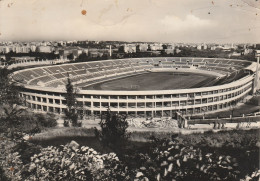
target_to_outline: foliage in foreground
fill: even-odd
[[[21,153],[21,149],[17,154],[18,149],[13,149],[14,145],[11,141],[1,140],[1,153],[0,166],[7,177],[13,180],[123,180],[148,181],[187,180],[259,180],[260,171],[258,166],[253,164],[254,167],[249,166],[253,162],[247,163],[239,160],[240,155],[233,154],[234,152],[227,152],[225,146],[221,144],[223,151],[215,151],[219,145],[214,145],[210,139],[217,139],[217,141],[223,137],[231,136],[223,140],[230,146],[229,142],[237,140],[234,149],[243,154],[249,160],[256,159],[255,155],[249,154],[247,150],[250,148],[252,152],[257,151],[260,146],[257,141],[257,135],[255,130],[237,132],[237,131],[209,134],[204,135],[209,139],[204,139],[202,135],[198,134],[173,136],[172,140],[162,139],[154,139],[149,146],[150,150],[146,152],[132,152],[128,158],[118,157],[115,153],[104,154],[100,154],[93,149],[85,146],[80,147],[77,143],[73,142],[64,146],[58,147],[51,146],[37,150],[34,154],[30,153],[31,160],[23,157],[25,153]],[[198,143],[191,144],[189,140],[192,137],[197,137]],[[243,170],[247,165],[250,169],[245,172]],[[239,144],[243,144],[243,148],[239,149]],[[130,162],[137,162],[130,166]],[[11,162],[9,158],[15,158]],[[211,147],[215,149],[204,149]],[[205,145],[200,146],[205,141]]]
[[[94,149],[84,146],[80,147],[76,142],[72,141],[71,143],[66,145],[61,148],[52,147],[52,146],[42,149],[40,154],[37,154],[31,157],[32,162],[30,163],[27,175],[29,175],[26,180],[63,180],[127,180],[131,178],[127,174],[128,172],[127,167],[122,165],[117,156],[113,153],[106,154],[102,154],[97,153]]]
[[[177,180],[237,180],[239,173],[237,160],[228,155],[219,155],[211,153],[203,154],[200,148],[194,148],[193,146],[181,145],[177,140],[172,141],[164,140],[157,140],[153,150],[151,154],[140,154],[139,158],[142,162],[141,167],[137,170],[139,170],[138,174],[140,178],[146,177],[150,180],[170,180],[173,178]]]
[[[14,152],[13,149],[13,148],[16,144],[15,142],[10,139],[3,137],[0,135],[0,170],[2,170],[2,174],[0,177],[4,178],[8,178],[8,180],[20,180],[22,179],[21,172],[23,165],[22,166],[22,161],[20,160],[20,156],[18,152]]]

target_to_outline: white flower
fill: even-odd
[[[137,178],[144,175],[143,174],[142,172],[138,172],[136,175]]]
[[[173,167],[173,163],[171,163],[168,168],[168,172],[171,172]]]
[[[74,163],[68,168],[71,170],[75,168],[75,164]]]
[[[178,166],[180,167],[180,163],[179,159],[176,161]]]
[[[36,169],[36,165],[33,163],[32,163],[29,168],[29,171],[33,170],[35,167]]]
[[[187,160],[186,154],[185,156],[184,154],[183,162],[186,162]]]
[[[70,158],[70,159],[74,157],[75,156],[75,152],[74,154],[73,152]]]
[[[167,176],[168,172],[169,171],[165,168],[164,172],[164,176]]]

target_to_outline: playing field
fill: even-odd
[[[85,87],[82,89],[89,90],[119,90],[123,91],[132,90],[139,90],[137,91],[146,90],[171,90],[175,89],[196,88],[202,87],[206,84],[208,85],[209,82],[215,79],[215,77],[213,76],[202,74],[193,73],[171,72],[150,72],[148,73],[140,74],[108,81],[100,83]]]

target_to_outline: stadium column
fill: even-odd
[[[46,103],[47,103],[47,112],[49,112],[49,99],[48,96],[46,97]],[[47,94],[48,95],[48,94]]]
[[[59,101],[60,105],[60,113],[58,114],[62,114],[62,95],[60,93],[60,99],[59,97],[60,103]]]
[[[119,107],[120,109],[119,102],[119,96],[117,94],[117,111],[118,109],[117,113],[119,114]],[[100,105],[101,107],[101,102]]]
[[[164,108],[164,102],[162,101],[161,105],[162,109],[162,115],[161,113],[162,118],[164,116],[166,115],[164,115],[166,111],[163,110]],[[164,95],[162,95],[162,100],[165,100],[164,99]]]
[[[146,94],[144,97],[144,107],[145,109],[144,114],[145,114],[145,118],[147,118],[147,114],[146,105]]]
[[[256,92],[256,89],[257,91],[259,84],[258,86],[259,78],[259,55],[257,58],[257,63],[255,76],[254,83],[253,94],[257,93]]]
[[[90,111],[91,109],[91,114],[92,118],[94,115],[94,111],[93,110],[94,106],[93,101],[93,95],[90,96],[91,100],[90,102],[91,102],[90,108],[91,106]]]
[[[135,116],[136,118],[138,114],[137,113],[137,96],[135,96],[135,101],[136,99],[135,104],[135,109],[136,107]]]

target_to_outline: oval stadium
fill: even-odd
[[[37,111],[48,112],[52,112],[62,114],[66,108],[64,94],[66,93],[65,86],[69,77],[77,91],[77,99],[83,108],[82,113],[86,115],[98,116],[108,108],[120,114],[126,114],[133,117],[171,117],[177,110],[186,115],[204,114],[209,112],[220,111],[229,107],[232,103],[242,101],[248,94],[252,93],[254,86],[254,69],[256,63],[244,60],[214,58],[170,57],[142,58],[116,59],[99,61],[64,64],[25,69],[14,72],[13,79],[21,84],[23,90],[20,94],[26,101],[27,106]]]

